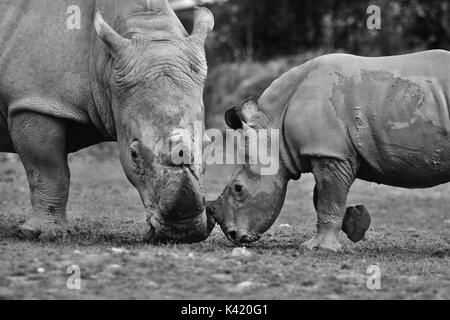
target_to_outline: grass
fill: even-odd
[[[76,231],[69,238],[59,242],[27,242],[16,238],[16,230],[29,211],[28,188],[21,164],[17,162],[3,162],[0,168],[0,191],[2,195],[0,214],[0,298],[39,298],[96,299],[100,298],[185,299],[390,299],[450,299],[449,199],[450,184],[426,190],[407,190],[359,182],[352,189],[349,203],[364,203],[372,215],[372,226],[365,241],[355,245],[343,237],[344,253],[308,252],[299,245],[314,233],[315,215],[312,203],[313,178],[309,175],[302,177],[301,181],[291,183],[286,202],[280,217],[271,230],[258,242],[248,247],[251,257],[235,257],[232,253],[234,248],[216,227],[209,240],[199,244],[150,246],[140,242],[146,227],[141,203],[135,190],[126,180],[117,160],[99,161],[84,154],[71,158],[72,182],[68,213]],[[217,196],[228,180],[232,167],[210,167],[207,179],[208,199]],[[67,268],[71,265],[77,265],[81,268],[82,289],[74,292],[66,288]],[[381,270],[381,290],[367,290],[367,267],[377,264]]]

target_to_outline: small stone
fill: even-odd
[[[408,282],[413,283],[415,283],[419,281],[419,277],[417,276],[410,276],[407,278]]]
[[[291,225],[287,224],[282,224],[281,223],[280,228],[291,228]]]
[[[157,282],[150,280],[148,281],[147,282],[147,287],[154,288],[155,288],[155,289],[160,287],[160,286]]]
[[[37,267],[37,272],[41,274],[44,273],[45,273],[46,270],[44,268],[40,267],[38,269]]]
[[[448,256],[450,256],[450,249],[439,249],[432,253],[432,256],[435,256],[441,258]]]
[[[252,255],[250,251],[249,251],[244,247],[240,248],[235,248],[232,252],[232,256],[235,257],[250,257]]]
[[[108,269],[112,269],[116,270],[121,268],[121,266],[117,264],[110,264],[109,266],[108,264]]]
[[[241,282],[236,285],[227,287],[227,291],[234,293],[241,294],[246,293],[252,290],[257,290],[255,289],[260,288],[266,286],[266,285],[249,281],[244,281],[242,282]]]
[[[236,289],[239,291],[244,291],[250,289],[250,288],[255,286],[255,283],[254,283],[250,281],[246,281],[242,282],[236,285]]]
[[[222,282],[233,282],[233,276],[230,274],[213,274],[211,277],[217,281]]]
[[[127,250],[122,248],[114,248],[114,246],[111,250],[113,254],[123,254],[127,252]]]
[[[74,250],[73,253],[77,255],[81,255],[83,253],[79,250]]]
[[[356,284],[363,283],[365,276],[361,274],[355,272],[351,272],[349,273],[336,275],[336,279],[342,282],[347,283],[352,283]]]
[[[195,257],[194,252],[193,254],[192,252],[188,254],[188,258],[190,259],[194,259]]]
[[[348,270],[352,269],[351,265],[347,263],[343,263],[341,266],[341,269],[344,270]]]

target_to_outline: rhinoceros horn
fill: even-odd
[[[167,0],[145,0],[146,2],[147,10],[153,11],[156,15],[165,16],[169,17],[171,21],[170,25],[171,29],[183,36],[187,36],[188,35],[184,27],[180,21],[170,5]]]
[[[198,40],[201,45],[203,45],[205,41],[208,34],[213,30],[214,26],[214,17],[212,13],[207,9],[203,7],[195,7],[194,12],[194,24],[192,33],[191,38]]]
[[[106,46],[109,50],[112,55],[115,56],[119,55],[121,51],[125,48],[130,41],[129,39],[124,38],[120,35],[112,28],[105,22],[100,12],[97,12],[94,24],[96,32],[100,38],[104,42]]]

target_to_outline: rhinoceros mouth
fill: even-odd
[[[233,228],[221,228],[224,233],[227,239],[235,245],[240,246],[252,243],[257,241],[261,238],[261,234],[252,233],[245,230],[236,230]]]
[[[203,241],[210,235],[215,226],[215,222],[213,218],[207,215],[205,210],[204,212],[193,219],[188,219],[184,221],[179,221],[175,222],[162,220],[159,214],[151,214],[147,220],[149,226],[149,230],[145,236],[144,241],[151,244],[178,243],[194,243]]]

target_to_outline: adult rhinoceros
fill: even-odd
[[[217,201],[211,203],[210,208],[229,239],[237,243],[244,243],[254,241],[273,224],[281,209],[289,180],[300,178],[301,173],[312,172],[315,178],[314,202],[318,217],[316,237],[304,244],[309,250],[316,247],[337,250],[341,247],[336,237],[341,227],[346,205],[347,193],[356,178],[387,185],[409,188],[421,188],[430,187],[450,181],[450,53],[441,49],[400,56],[370,58],[339,54],[322,56],[288,72],[275,81],[263,94],[257,103],[250,101],[226,112],[226,122],[234,129],[243,129],[243,134],[255,129],[280,129],[280,135],[279,144],[280,167],[276,175],[260,175],[261,163],[238,167],[229,184]],[[349,210],[350,219],[345,222],[364,231],[368,228],[368,215],[362,206]]]
[[[151,227],[147,240],[152,241],[172,240],[189,242],[201,240],[208,236],[211,226],[207,226],[200,165],[182,165],[172,162],[170,144],[185,143],[187,135],[192,133],[194,121],[203,121],[204,113],[202,94],[207,68],[203,43],[214,22],[213,15],[205,8],[196,8],[193,32],[189,36],[166,0],[93,1],[89,0],[32,1],[0,0],[0,150],[4,152],[18,152],[26,171],[31,191],[32,214],[20,230],[26,238],[37,238],[67,230],[66,207],[69,191],[69,173],[67,154],[103,141],[117,141],[122,165],[129,180],[136,187],[149,214]],[[80,30],[76,25],[76,20],[81,17]]]

